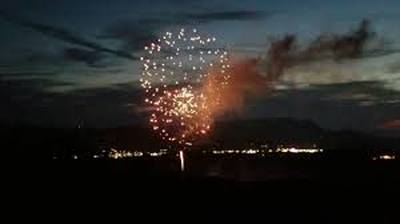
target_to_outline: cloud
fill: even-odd
[[[266,95],[290,68],[294,69],[298,66],[304,66],[309,69],[309,63],[315,63],[319,66],[323,60],[329,60],[342,62],[344,60],[357,58],[363,55],[366,43],[376,35],[370,30],[370,26],[368,20],[362,20],[357,29],[348,33],[340,35],[334,35],[327,37],[323,36],[319,36],[307,46],[299,49],[296,45],[296,37],[293,35],[287,35],[280,39],[273,40],[264,58],[239,60],[235,62],[229,72],[230,76],[229,85],[220,93],[221,101],[227,104],[221,103],[217,109],[223,112],[228,110],[242,108],[245,97],[258,97]],[[297,78],[296,69],[292,74],[295,81]],[[220,81],[211,79],[212,83]],[[208,86],[209,80],[204,82]],[[213,90],[216,87],[211,84]],[[335,73],[334,76],[339,75]]]
[[[229,84],[219,91],[214,91],[220,87],[223,76],[213,75],[207,76],[202,83],[201,91],[205,98],[212,99],[219,99],[214,102],[211,99],[208,105],[208,116],[212,118],[222,117],[228,112],[242,110],[246,108],[245,100],[251,101],[264,96],[269,95],[270,91],[274,86],[287,73],[289,69],[293,69],[293,78],[297,79],[297,69],[301,66],[316,70],[309,65],[314,64],[318,66],[328,61],[333,63],[329,67],[333,72],[332,77],[339,80],[342,74],[338,74],[333,68],[338,65],[345,64],[345,71],[344,75],[349,77],[348,68],[355,64],[346,64],[353,60],[360,59],[365,55],[367,43],[375,37],[375,33],[370,30],[370,26],[368,20],[363,20],[356,29],[344,34],[336,34],[329,36],[319,36],[309,44],[300,49],[297,45],[295,35],[288,35],[272,42],[270,47],[263,57],[255,59],[244,59],[240,58],[236,61],[232,62],[231,67],[228,72],[230,76]],[[370,108],[380,104],[385,104],[389,101],[393,102],[393,91],[386,90],[384,85],[380,82],[360,83],[355,82],[350,85],[351,89],[346,89],[346,85],[333,87],[334,91],[325,92],[324,90],[317,91],[318,88],[330,88],[326,85],[312,86],[311,89],[317,94],[313,97],[319,98],[323,99],[324,104],[349,105],[351,110],[360,109],[367,106]],[[317,112],[308,111],[303,114],[314,114],[317,116],[323,116]],[[319,76],[323,76],[327,74],[313,71]],[[211,69],[209,73],[218,72]],[[301,93],[308,97],[306,91]],[[338,112],[341,108],[333,108]],[[346,82],[352,82],[347,77]],[[321,102],[317,99],[312,102]],[[330,81],[324,84],[332,83],[332,79]]]
[[[400,92],[392,90],[385,88],[384,82],[376,81],[352,81],[354,82],[340,83],[334,84],[310,85],[308,89],[315,90],[319,90],[321,99],[333,101],[343,101],[352,102],[362,106],[382,105],[391,106],[400,106],[400,100],[396,100],[400,98]]]
[[[258,20],[263,19],[269,16],[273,15],[273,13],[269,13],[262,11],[236,10],[238,11],[225,11],[209,12],[195,13],[191,13],[183,14],[182,16],[182,20],[187,20],[194,21],[200,23],[206,23],[218,21],[239,21],[254,20]]]
[[[325,55],[332,56],[337,59],[348,58],[353,58],[362,56],[365,49],[365,46],[368,41],[375,37],[376,34],[371,30],[369,20],[363,19],[359,24],[358,28],[355,30],[343,35],[336,35],[328,36],[330,35],[320,36],[309,45],[305,51],[301,53],[304,57],[309,58],[320,58]]]
[[[375,130],[378,125],[385,121],[394,119],[399,117],[400,109],[400,102],[396,103],[387,103],[391,99],[399,98],[400,94],[394,95],[392,90],[388,90],[383,87],[382,83],[378,82],[369,81],[367,82],[354,82],[323,85],[313,85],[308,88],[284,90],[278,90],[266,97],[252,98],[248,100],[242,109],[242,114],[238,115],[246,118],[271,117],[290,117],[314,121],[324,128],[335,129],[348,129],[364,131],[368,131]],[[368,106],[365,104],[371,102]]]
[[[57,73],[53,72],[47,72],[23,71],[13,71],[11,72],[0,72],[0,78],[2,79],[7,78],[5,79],[12,77],[12,78],[25,77],[45,76],[53,76]]]
[[[302,48],[296,47],[296,36],[292,35],[287,35],[282,38],[272,41],[268,50],[263,57],[255,59],[241,59],[234,63],[230,72],[229,88],[224,89],[220,96],[226,104],[221,104],[219,110],[224,111],[243,108],[245,98],[259,97],[267,95],[277,82],[282,81],[284,75],[288,76],[289,69],[291,69],[291,79],[297,82],[299,73],[298,67],[301,66],[315,71],[315,67],[311,69],[310,64],[314,63],[319,66],[325,61],[330,60],[335,63],[329,68],[334,71],[332,68],[344,61],[362,56],[364,53],[366,43],[376,35],[370,30],[370,26],[368,20],[363,20],[357,29],[348,33],[340,35],[332,35],[328,37],[320,35],[308,45]],[[333,75],[335,79],[338,75],[335,71]],[[323,77],[323,74],[318,75]],[[357,96],[362,96],[362,93]],[[356,96],[353,93],[352,97]]]
[[[259,67],[266,77],[267,82],[274,81],[290,85],[286,87],[303,88],[307,88],[311,85],[318,85],[366,81],[378,81],[382,88],[393,90],[400,90],[397,68],[398,58],[398,50],[387,48],[391,46],[379,44],[379,36],[371,29],[370,22],[366,20],[362,20],[356,29],[343,34],[325,34],[319,35],[308,44],[299,45],[295,35],[287,35],[281,38],[273,40],[265,56],[259,61]]]
[[[2,87],[1,92],[7,92],[8,89],[12,89],[12,87],[22,87],[26,89],[32,89],[43,90],[43,87],[48,87],[56,85],[69,85],[73,84],[65,81],[59,81],[50,79],[43,77],[44,78],[37,77],[33,78],[27,77],[23,78],[5,78],[0,79],[0,82]],[[11,96],[14,94],[5,94],[1,96]],[[28,94],[23,94],[26,95]]]
[[[104,58],[101,54],[101,53],[97,51],[93,51],[77,48],[65,48],[63,51],[63,58],[67,60],[82,62],[83,62],[90,66],[96,66],[96,64]]]
[[[96,37],[100,39],[115,39],[119,40],[123,42],[122,49],[128,49],[134,51],[141,49],[150,42],[154,41],[158,38],[157,35],[158,30],[167,25],[173,22],[169,21],[164,21],[157,19],[141,19],[143,20],[133,21],[126,20],[124,21],[119,21],[106,28],[104,32]]]
[[[400,73],[400,60],[398,61],[397,61],[389,65],[388,70],[389,72],[396,73]]]
[[[5,13],[0,11],[0,18],[20,26],[23,27],[29,28],[46,36],[68,43],[84,47],[96,51],[108,53],[114,55],[118,57],[133,60],[138,59],[128,52],[120,50],[111,49],[100,44],[86,39],[63,28],[44,24],[37,23],[29,20],[11,16]]]
[[[221,11],[209,12],[187,13],[180,13],[159,15],[155,17],[151,17],[143,19],[133,20],[123,20],[117,21],[113,24],[105,29],[104,32],[97,36],[101,39],[116,39],[123,42],[122,49],[128,49],[133,51],[142,49],[146,45],[158,39],[158,33],[164,28],[174,26],[181,26],[205,24],[220,21],[236,21],[259,20],[273,15],[273,13],[269,13],[262,11],[251,11],[240,10],[236,11]]]
[[[0,80],[0,99],[2,103],[2,112],[0,115],[0,124],[7,124],[13,126],[21,124],[29,124],[47,127],[74,127],[81,119],[89,127],[112,127],[122,125],[126,125],[141,121],[141,117],[136,115],[133,107],[142,100],[141,95],[136,83],[127,85],[117,85],[106,88],[97,88],[77,90],[59,93],[46,91],[47,87],[74,85],[71,83],[39,78],[37,79],[15,80]]]
[[[379,128],[384,129],[400,129],[400,119],[397,119],[393,120],[387,121],[379,125]]]
[[[302,64],[315,61],[319,61],[328,59],[341,60],[360,57],[363,56],[366,44],[370,40],[375,36],[375,33],[370,30],[370,23],[367,19],[360,22],[359,27],[355,30],[343,35],[321,35],[316,37],[309,45],[299,49],[296,45],[296,35],[287,35],[280,39],[272,41],[269,49],[267,53],[267,74],[268,78],[273,80],[282,75],[285,70],[291,67]]]

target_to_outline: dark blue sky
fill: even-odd
[[[260,97],[248,99],[241,113],[234,115],[238,118],[290,117],[313,120],[325,128],[343,129],[372,130],[384,123],[400,119],[400,54],[396,52],[400,47],[400,31],[398,27],[400,20],[400,1],[348,0],[323,1],[319,0],[291,1],[287,0],[275,1],[215,1],[209,0],[189,1],[179,0],[169,1],[87,0],[53,1],[49,0],[33,1],[14,0],[2,3],[0,24],[1,28],[0,43],[0,98],[3,104],[0,122],[13,125],[26,123],[44,126],[74,126],[81,118],[89,126],[107,127],[132,124],[143,119],[146,114],[141,111],[142,97],[138,82],[140,70],[136,57],[140,57],[142,47],[163,32],[181,27],[195,27],[202,32],[213,34],[233,53],[242,57],[263,57],[268,49],[271,40],[290,34],[296,35],[298,48],[305,46],[321,34],[335,34],[342,35],[354,29],[363,18],[369,19],[373,30],[376,34],[373,41],[366,46],[365,56],[340,61],[330,60],[318,60],[305,64],[300,64],[287,69],[277,82],[273,93]]]

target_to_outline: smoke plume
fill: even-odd
[[[260,59],[249,59],[235,60],[229,72],[230,74],[229,85],[218,87],[223,80],[218,76],[209,76],[203,84],[203,92],[210,101],[210,107],[211,117],[219,116],[228,111],[240,109],[243,104],[246,97],[252,97],[262,95],[271,90],[275,82],[284,74],[286,70],[294,66],[329,59],[339,61],[363,56],[366,45],[368,41],[375,37],[375,33],[370,30],[370,22],[367,20],[362,20],[356,30],[340,35],[322,35],[318,36],[308,45],[300,48],[297,43],[297,38],[293,35],[287,35],[282,38],[272,41],[268,50]]]
[[[346,34],[342,35],[322,35],[318,36],[307,46],[300,48],[296,46],[296,37],[293,35],[288,35],[278,40],[272,42],[268,51],[266,61],[267,59],[267,81],[273,81],[279,78],[287,68],[294,66],[311,62],[329,59],[338,60],[336,61],[361,57],[364,55],[366,45],[368,41],[375,37],[375,33],[370,30],[370,22],[364,19],[360,23],[357,29]]]

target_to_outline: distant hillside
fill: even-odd
[[[285,118],[270,118],[272,119],[254,120],[243,120],[231,122],[223,122],[215,124],[215,130],[211,137],[213,139],[222,139],[227,142],[234,142],[260,140],[259,141],[267,139],[277,141],[302,141],[317,140],[324,136],[324,131],[312,122],[308,121],[303,121]]]
[[[265,143],[274,145],[279,144],[305,144],[309,145],[314,143],[326,149],[331,149],[335,150],[340,149],[373,150],[377,149],[388,150],[400,150],[400,142],[398,138],[392,138],[351,131],[332,131],[322,129],[312,122],[285,118],[270,118],[272,119],[228,121],[216,123],[214,129],[208,137],[197,143],[197,146],[206,145],[220,145],[228,147],[233,146],[240,147],[245,145]],[[0,128],[0,134],[2,137],[2,149],[26,154],[49,153],[57,151],[90,151],[102,148],[117,147],[129,149],[150,150],[168,146],[165,142],[161,142],[155,133],[148,127],[138,126],[125,127],[105,129],[92,129],[82,128],[68,129],[46,128],[30,127],[8,128],[6,127]]]

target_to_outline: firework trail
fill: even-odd
[[[147,97],[144,102],[152,107],[153,111],[149,120],[153,130],[157,132],[163,140],[182,145],[191,145],[193,141],[207,134],[211,128],[215,116],[222,104],[221,98],[229,83],[230,75],[230,59],[227,51],[217,45],[215,37],[201,36],[196,29],[188,31],[181,29],[179,33],[168,32],[154,43],[152,43],[144,48],[146,54],[141,58],[143,69],[141,83],[146,92]]]

